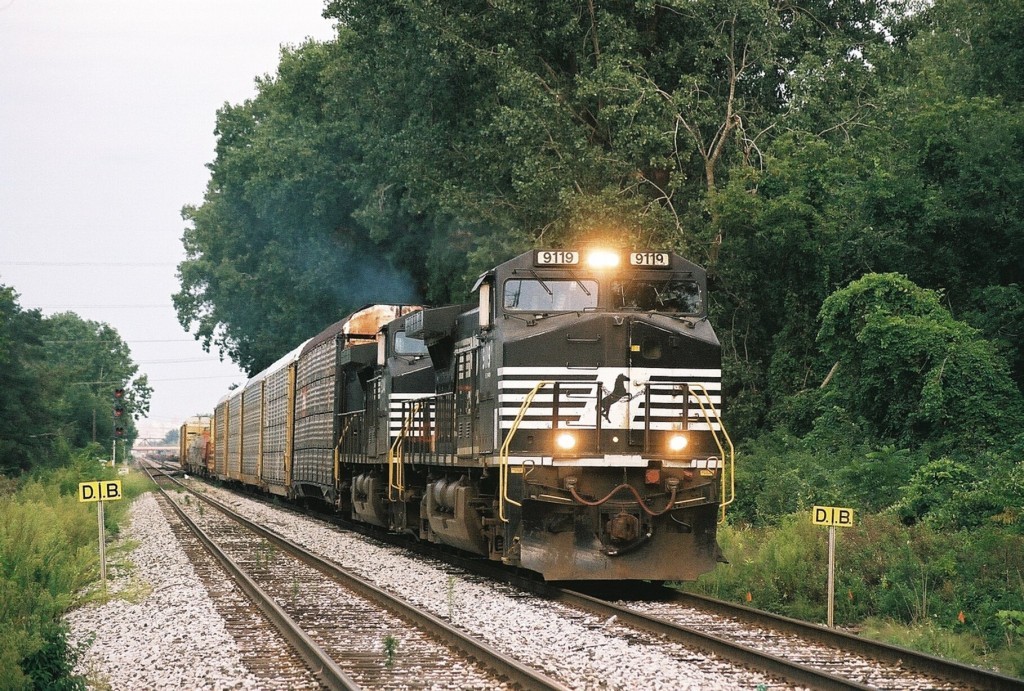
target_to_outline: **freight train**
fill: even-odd
[[[734,494],[732,445],[722,423],[720,344],[707,318],[707,275],[702,268],[670,252],[590,250],[532,250],[485,272],[476,283],[474,303],[431,308],[408,305],[372,305],[356,312],[300,345],[218,402],[212,419],[182,426],[182,462],[190,472],[243,483],[290,499],[327,505],[355,520],[481,555],[539,573],[547,580],[693,580],[722,560],[715,530]]]

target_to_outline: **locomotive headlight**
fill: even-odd
[[[555,440],[557,446],[561,449],[567,451],[575,447],[576,443],[575,435],[568,432],[563,432],[558,434]]]
[[[586,260],[588,266],[595,269],[609,269],[617,267],[620,261],[619,254],[611,250],[599,249],[589,251]]]
[[[688,444],[688,440],[686,436],[681,434],[675,434],[669,440],[669,447],[671,451],[678,452],[686,448]]]

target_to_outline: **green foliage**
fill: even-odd
[[[389,669],[393,667],[397,656],[399,645],[399,641],[393,634],[387,634],[383,640],[384,665]]]
[[[1003,526],[1006,530],[1024,533],[1024,464],[1017,453],[1012,451],[1004,454],[982,454],[963,461],[942,457],[919,467],[902,490],[902,498],[893,506],[901,518],[908,525],[922,520],[939,529],[951,530],[976,529],[988,525]]]
[[[102,470],[94,460],[85,455],[77,458],[70,467],[23,481],[17,492],[0,496],[0,676],[10,688],[84,688],[84,681],[70,676],[77,652],[67,647],[65,628],[61,622],[62,614],[73,604],[75,594],[96,577],[98,562],[95,508],[77,501],[77,482],[98,479],[111,472]],[[107,518],[112,529],[125,508],[109,512]]]
[[[863,428],[849,419],[843,409],[833,408],[820,412],[803,436],[779,429],[744,442],[737,453],[737,500],[729,510],[734,522],[757,526],[774,525],[784,516],[819,505],[855,506],[859,511],[879,512],[894,506],[904,498],[905,488],[916,471],[929,461],[926,453],[888,445],[873,446],[868,443]]]
[[[185,207],[183,215],[190,225],[183,237],[187,257],[179,267],[181,289],[173,298],[183,327],[197,326],[197,336],[208,349],[213,345],[252,373],[264,368],[309,335],[369,302],[413,301],[417,292],[406,274],[394,268],[389,249],[374,241],[352,215],[356,203],[348,190],[351,169],[356,160],[343,113],[337,113],[335,100],[343,97],[331,86],[344,70],[340,44],[311,44],[283,51],[277,77],[258,80],[258,97],[239,106],[224,105],[217,117],[217,151],[203,205]],[[422,251],[415,237],[403,241]]]
[[[824,353],[840,365],[826,392],[825,401],[837,405],[862,419],[875,437],[904,444],[934,443],[940,449],[969,449],[1004,448],[1018,431],[1024,418],[1021,395],[1010,377],[1006,364],[991,344],[970,327],[953,319],[939,301],[939,294],[918,287],[899,275],[868,275],[828,297],[822,308],[818,341]]]
[[[1006,359],[1010,365],[1014,380],[1019,383],[1024,381],[1024,340],[1020,336],[1020,324],[1024,323],[1024,291],[1017,283],[1005,286],[990,286],[977,290],[973,293],[971,303],[964,315],[965,320],[983,333]]]
[[[713,223],[717,207],[708,203],[733,176],[763,165],[763,149],[781,131],[861,120],[866,108],[857,101],[877,88],[870,64],[848,56],[884,51],[888,3],[846,4],[815,2],[796,8],[741,0],[689,3],[683,6],[584,3],[576,0],[487,3],[337,0],[325,12],[341,26],[337,40],[283,52],[277,78],[260,81],[257,99],[219,112],[217,157],[203,205],[187,208],[182,290],[174,297],[183,326],[197,326],[197,336],[252,371],[352,306],[360,296],[380,301],[396,293],[394,282],[372,283],[363,273],[369,258],[381,258],[373,274],[392,268],[410,279],[411,292],[435,301],[460,300],[479,272],[536,243],[552,246],[598,240],[674,249],[715,262],[723,233]]]
[[[74,691],[87,689],[86,681],[83,677],[72,674],[80,652],[69,645],[67,638],[67,627],[61,622],[47,622],[42,625],[41,632],[42,646],[35,652],[27,656],[21,663],[22,670],[31,683],[31,688],[58,691]]]
[[[24,405],[28,401],[39,400],[44,389],[44,379],[38,365],[41,359],[42,318],[38,310],[23,311],[17,301],[17,294],[10,288],[0,285],[0,473],[10,473],[29,468],[33,459],[44,452],[48,445],[48,439],[39,434],[50,429],[54,415],[47,405]]]
[[[986,647],[983,639],[968,632],[955,632],[930,622],[909,625],[886,619],[869,618],[864,624],[860,634],[871,639],[927,653],[939,657],[977,665],[1001,667],[997,661],[1007,649],[1000,650],[997,654],[987,654]]]
[[[1017,611],[1001,610],[996,613],[997,619],[1002,626],[1006,633],[1008,645],[1011,645],[1020,638],[1024,637],[1024,611]]]
[[[150,390],[145,375],[136,376],[138,368],[131,360],[129,350],[114,330],[107,325],[83,320],[70,313],[43,318],[38,310],[22,311],[13,289],[0,285],[0,474],[16,474],[37,467],[57,467],[67,463],[75,450],[85,447],[94,438],[111,439],[113,391],[117,386],[126,386],[126,440],[130,441],[135,435],[133,420],[147,413]]]
[[[1019,612],[1024,600],[1024,537],[988,525],[968,533],[937,531],[922,524],[909,529],[891,515],[872,515],[862,511],[855,527],[842,529],[837,533],[836,620],[841,626],[872,618],[941,629],[976,636],[985,655],[998,654],[1016,641],[1007,624],[1014,617],[999,612]],[[692,586],[698,591],[742,603],[750,592],[752,606],[821,622],[826,615],[827,531],[811,524],[809,510],[780,518],[776,526],[764,528],[737,528],[727,526],[719,533],[728,564],[704,576]]]
[[[125,427],[125,439],[128,444],[138,435],[133,423],[148,414],[152,391],[146,375],[138,375],[138,366],[132,361],[130,349],[117,332],[107,324],[82,319],[74,313],[60,313],[44,319],[46,328],[44,355],[48,380],[61,383],[55,391],[54,409],[63,424],[62,436],[72,448],[85,448],[91,441],[112,439],[114,422],[111,414],[114,388],[125,388],[123,403],[126,411],[117,424]]]

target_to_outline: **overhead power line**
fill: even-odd
[[[100,340],[96,342],[115,344],[123,342],[126,343],[171,343],[184,342],[193,343],[198,341],[192,338],[168,339],[139,339],[123,338],[119,341],[113,340],[104,341]],[[44,340],[43,343],[54,345],[60,345],[76,343],[80,343],[81,339],[77,340],[67,339],[69,340]]]
[[[159,267],[176,267],[177,263],[161,262],[65,262],[43,261],[12,261],[0,260],[0,266],[27,266],[50,267],[119,267],[123,268],[134,267],[144,267],[148,268]]]
[[[116,305],[43,305],[38,307],[38,309],[70,310],[77,309],[144,309],[172,307],[172,303],[163,303],[161,304],[144,304],[132,305],[128,304]]]

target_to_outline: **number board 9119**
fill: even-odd
[[[553,250],[551,251],[536,251],[535,264],[539,266],[565,266],[578,265],[580,262],[580,253],[576,251]]]
[[[630,252],[630,264],[634,266],[647,267],[670,267],[670,258],[668,253],[660,252]]]

